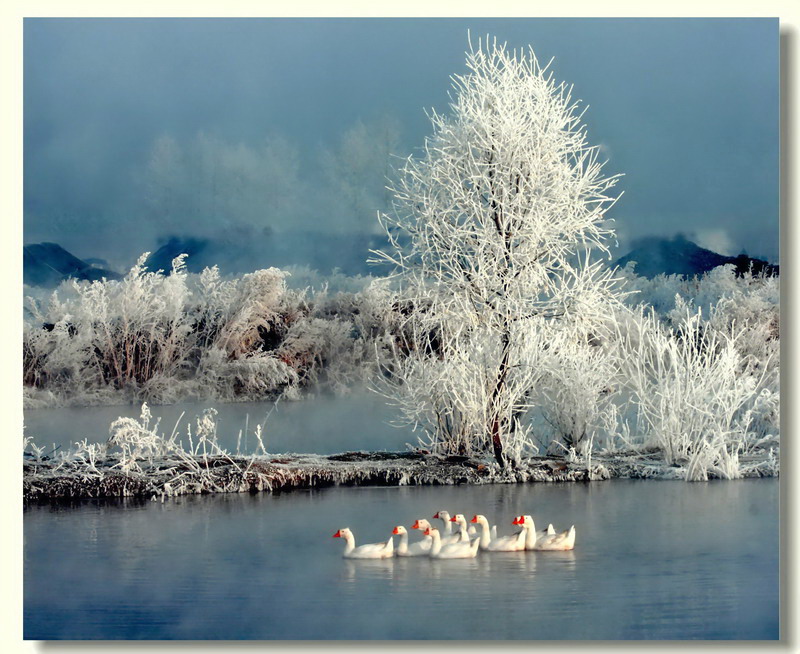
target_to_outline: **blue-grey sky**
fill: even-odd
[[[741,250],[776,262],[778,255],[778,23],[776,19],[26,19],[24,30],[24,242],[58,241],[77,255],[125,263],[169,233],[213,235],[213,225],[229,230],[246,223],[245,238],[253,238],[261,224],[274,230],[368,230],[373,226],[348,219],[348,207],[358,206],[370,222],[375,191],[358,195],[340,163],[354,150],[362,170],[376,168],[364,146],[388,119],[392,126],[391,148],[404,156],[420,146],[431,130],[423,109],[446,110],[450,74],[463,72],[468,28],[474,37],[489,33],[513,47],[532,45],[540,59],[553,58],[556,78],[574,84],[575,94],[591,106],[585,116],[591,142],[602,145],[610,173],[626,173],[619,187],[626,193],[613,211],[622,244],[637,236],[681,232],[716,250],[735,255]],[[214,189],[213,213],[206,213],[209,178],[232,188]],[[211,170],[235,170],[228,176],[209,175]],[[353,128],[360,121],[367,126],[359,138]],[[262,178],[265,197],[253,189]]]

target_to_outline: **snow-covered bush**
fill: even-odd
[[[149,407],[143,403],[140,418],[121,417],[110,424],[108,441],[99,443],[90,443],[87,439],[74,443],[72,448],[44,455],[45,448],[37,446],[31,437],[26,436],[23,443],[24,453],[29,466],[25,473],[35,477],[43,470],[45,475],[63,474],[75,478],[103,480],[118,478],[109,474],[117,470],[123,473],[121,494],[127,494],[126,482],[144,480],[155,482],[154,493],[162,497],[201,492],[242,492],[245,488],[241,475],[223,480],[214,476],[214,469],[221,461],[243,475],[251,471],[257,455],[267,455],[263,434],[264,423],[257,425],[252,431],[257,445],[255,450],[241,451],[242,434],[240,430],[235,452],[229,452],[220,446],[217,432],[216,409],[207,408],[191,422],[187,422],[184,433],[180,431],[182,415],[168,436],[159,430],[161,419],[154,420]]]
[[[738,357],[736,383],[752,383],[756,389],[739,411],[737,417],[745,427],[740,430],[745,436],[742,441],[744,452],[757,447],[778,447],[780,427],[779,382],[780,363],[779,306],[779,278],[762,275],[737,275],[733,267],[729,265],[716,268],[699,277],[685,279],[679,276],[658,276],[650,280],[633,275],[628,269],[623,273],[630,289],[634,292],[627,298],[630,303],[636,302],[651,306],[655,311],[651,321],[658,317],[660,326],[671,339],[685,332],[687,325],[686,315],[692,315],[692,332],[730,344]],[[710,444],[715,439],[713,430],[704,436]],[[720,451],[718,444],[707,451]],[[620,356],[629,357],[624,351]]]
[[[324,373],[324,378],[337,392],[344,393],[354,386],[369,382],[378,371],[391,357],[395,336],[402,328],[402,316],[395,305],[396,295],[387,279],[373,279],[356,293],[341,292],[329,297],[322,293],[315,298],[314,315],[317,319],[317,330],[327,323],[326,336],[317,339],[319,343],[326,343],[324,359],[318,359],[321,365],[316,374]]]
[[[508,370],[505,382],[508,392],[499,395],[493,391],[497,381],[497,360],[503,357],[504,346],[490,329],[472,329],[467,340],[450,337],[430,340],[429,333],[414,333],[414,327],[409,327],[408,345],[394,347],[394,359],[385,368],[385,376],[378,380],[376,387],[398,410],[400,423],[413,425],[414,429],[423,432],[418,441],[422,448],[441,454],[476,455],[487,451],[487,425],[491,425],[498,411],[510,417],[509,431],[514,436],[504,439],[505,455],[509,460],[518,460],[524,450],[535,448],[530,436],[530,426],[525,419],[530,408],[526,395],[541,377],[540,367],[528,357],[539,355],[544,348],[516,346],[509,354],[518,364]]]
[[[360,279],[351,284],[360,291],[329,296],[324,286],[315,294],[286,288],[287,271],[270,268],[226,280],[215,266],[195,275],[186,272],[182,256],[175,260],[170,276],[145,270],[143,256],[122,281],[66,282],[46,302],[29,297],[23,344],[26,407],[68,403],[89,404],[137,401],[174,402],[186,397],[244,400],[268,398],[283,394],[296,398],[301,388],[328,381],[339,392],[363,380],[377,367],[376,346],[392,326],[389,294],[383,282]]]
[[[595,329],[593,333],[575,334],[559,343],[559,347],[547,347],[546,353],[551,362],[547,365],[537,393],[539,412],[550,429],[548,451],[553,454],[561,454],[572,449],[580,453],[605,443],[608,439],[608,423],[613,421],[616,410],[614,403],[614,388],[619,366],[619,352],[608,329]]]
[[[619,383],[628,393],[628,410],[621,415],[632,415],[634,426],[627,429],[626,434],[636,434],[640,444],[657,446],[668,464],[687,465],[687,479],[705,479],[710,469],[728,478],[738,476],[738,456],[764,444],[764,438],[754,433],[754,406],[769,400],[768,377],[769,361],[762,361],[759,367],[736,348],[743,332],[734,331],[728,334],[709,329],[700,311],[693,312],[685,307],[683,316],[672,315],[672,327],[665,325],[653,311],[640,308],[629,315],[628,320],[619,322],[618,342],[621,349]]]
[[[621,272],[630,293],[627,297],[627,303],[631,306],[643,304],[651,307],[668,322],[673,314],[681,321],[684,305],[701,309],[703,315],[709,322],[709,327],[718,331],[729,333],[735,324],[737,330],[745,332],[737,343],[743,355],[754,355],[758,359],[765,359],[768,352],[777,352],[779,339],[779,299],[780,291],[779,278],[762,275],[737,275],[732,264],[716,268],[698,277],[683,278],[677,275],[668,276],[660,275],[650,279],[637,276],[628,268]]]
[[[171,276],[145,271],[144,264],[147,255],[143,255],[122,281],[77,282],[73,280],[62,285],[61,290],[66,292],[63,302],[55,291],[46,309],[34,300],[30,306],[32,319],[27,322],[24,336],[25,384],[73,393],[90,393],[106,388],[148,395],[148,381],[157,377],[179,378],[193,344],[192,327],[185,308],[190,294],[186,283],[187,275],[182,257],[175,258]]]

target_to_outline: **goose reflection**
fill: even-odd
[[[531,552],[526,551],[481,554],[473,559],[433,559],[425,557],[353,560],[349,559],[343,560],[343,580],[353,584],[364,581],[377,580],[403,585],[426,580],[441,580],[446,579],[454,583],[476,578],[490,578],[499,579],[524,577],[532,580],[536,573],[538,566],[553,566],[572,571],[576,568],[577,558],[574,551]]]
[[[537,556],[541,557],[541,560],[553,561],[558,565],[570,570],[574,570],[576,568],[577,558],[574,550],[568,550],[566,551],[555,551],[537,552]]]
[[[476,576],[479,570],[479,557],[474,558],[462,559],[429,559],[429,565],[428,574],[431,579],[437,580],[445,578],[457,584],[461,580],[470,579]]]
[[[536,571],[537,557],[535,553],[522,551],[514,552],[500,552],[488,554],[479,557],[479,574],[486,577],[503,578],[524,576],[532,577]]]
[[[395,557],[385,559],[364,559],[360,560],[348,559],[344,560],[345,567],[343,573],[344,581],[351,583],[364,580],[392,580],[394,577],[394,569],[398,561]]]

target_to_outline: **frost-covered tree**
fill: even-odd
[[[491,452],[500,465],[518,458],[531,435],[530,415],[545,379],[559,377],[558,362],[571,351],[601,347],[607,309],[618,294],[611,271],[592,259],[592,251],[606,251],[606,241],[612,234],[604,215],[616,199],[609,194],[617,178],[604,176],[596,147],[588,145],[581,111],[568,86],[555,81],[547,66],[541,66],[533,51],[508,51],[503,44],[485,41],[467,52],[468,73],[454,76],[449,116],[432,112],[433,135],[427,139],[421,157],[408,159],[394,188],[394,211],[382,217],[393,247],[379,257],[394,266],[401,287],[399,302],[409,316],[408,338],[394,368],[388,391],[408,421],[423,427],[434,450],[453,453]],[[592,356],[574,356],[570,375],[578,374],[581,361],[594,366]]]

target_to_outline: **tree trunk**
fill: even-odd
[[[507,329],[503,334],[502,338],[503,346],[503,352],[498,374],[497,381],[493,390],[490,402],[490,407],[492,411],[492,419],[489,432],[490,432],[492,450],[496,460],[503,469],[507,463],[503,454],[502,433],[502,423],[497,407],[498,399],[501,395],[505,386],[507,372],[510,353],[510,335]]]
[[[506,462],[503,454],[502,431],[502,423],[497,405],[505,386],[510,354],[510,330],[508,321],[504,319],[503,332],[501,338],[503,348],[497,381],[490,402],[493,417],[490,428],[491,445],[494,456],[501,468],[505,468]],[[498,205],[495,194],[494,168],[495,154],[495,147],[493,142],[488,159],[488,176],[490,191],[489,195],[492,218],[499,237],[502,239],[504,247],[504,259],[506,266],[502,278],[503,296],[508,292],[509,277],[511,264],[511,248],[508,233],[505,227],[502,214],[502,208]]]

